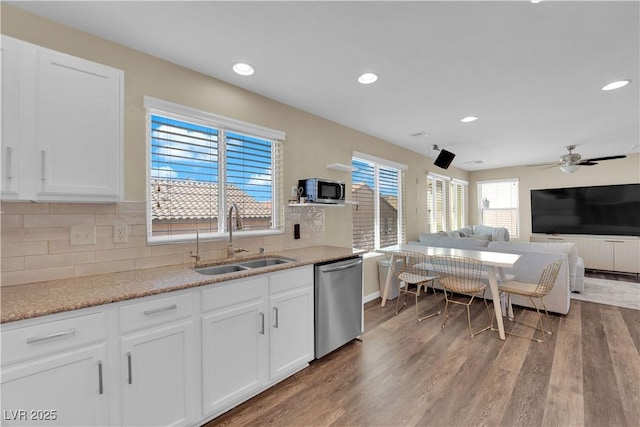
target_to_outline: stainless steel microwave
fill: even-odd
[[[345,184],[342,182],[316,178],[308,178],[310,179],[299,180],[298,185],[300,196],[306,198],[307,202],[312,203],[339,204],[345,204]]]

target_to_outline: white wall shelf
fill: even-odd
[[[350,165],[339,163],[333,163],[327,165],[327,168],[336,170],[352,172],[355,169]]]
[[[290,207],[343,207],[346,205],[344,204],[313,203],[288,203],[289,208]]]

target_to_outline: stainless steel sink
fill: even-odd
[[[263,259],[259,259],[247,261],[239,263],[239,265],[250,268],[257,268],[282,264],[291,262],[291,260],[280,258],[265,258]]]
[[[195,270],[198,273],[205,275],[219,275],[239,271],[248,270],[249,268],[241,265],[235,264],[226,264],[224,265],[218,265],[216,266],[199,268]]]
[[[243,260],[231,260],[227,263],[210,266],[206,266],[194,269],[197,273],[205,275],[220,275],[235,272],[267,267],[292,262],[295,260],[279,257],[262,257],[262,258]]]

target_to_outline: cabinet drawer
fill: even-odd
[[[258,277],[247,279],[240,279],[202,291],[202,308],[203,312],[230,306],[245,302],[253,301],[266,296],[267,288],[267,276],[258,276]]]
[[[106,339],[106,317],[103,312],[66,319],[48,322],[37,325],[2,332],[2,364],[6,365],[17,361],[30,359],[76,347],[89,343]]]
[[[194,312],[193,293],[187,293],[185,294],[173,295],[128,305],[121,307],[120,311],[121,327],[123,333],[164,323],[192,316]]]
[[[313,286],[314,277],[313,276],[313,266],[309,266],[290,270],[287,270],[275,273],[270,276],[270,282],[269,289],[270,293],[275,293],[305,286]]]

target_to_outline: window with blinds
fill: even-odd
[[[431,173],[427,173],[427,222],[429,232],[434,233],[440,231],[449,231],[458,229],[466,226],[466,221],[468,210],[468,183],[462,180],[452,179],[448,177]]]
[[[278,208],[281,204],[281,153],[279,140],[260,136],[260,127],[216,116],[157,100],[145,98],[148,116],[149,162],[148,180],[149,184],[147,234],[148,242],[186,241],[194,239],[196,231],[204,238],[227,237],[228,210],[233,203],[237,206],[243,229],[235,231],[236,235],[262,234],[281,230],[281,215]],[[277,131],[264,130],[267,137],[269,133],[277,135]]]
[[[352,199],[355,203],[352,208],[353,230],[352,239],[354,248],[370,251],[404,242],[403,200],[404,194],[404,172],[403,165],[393,166],[383,160],[360,154],[361,157],[353,157],[352,162]]]
[[[506,180],[478,182],[478,194],[480,217],[481,224],[490,226],[503,227],[507,228],[511,237],[518,237],[519,196],[518,179],[508,179]]]

